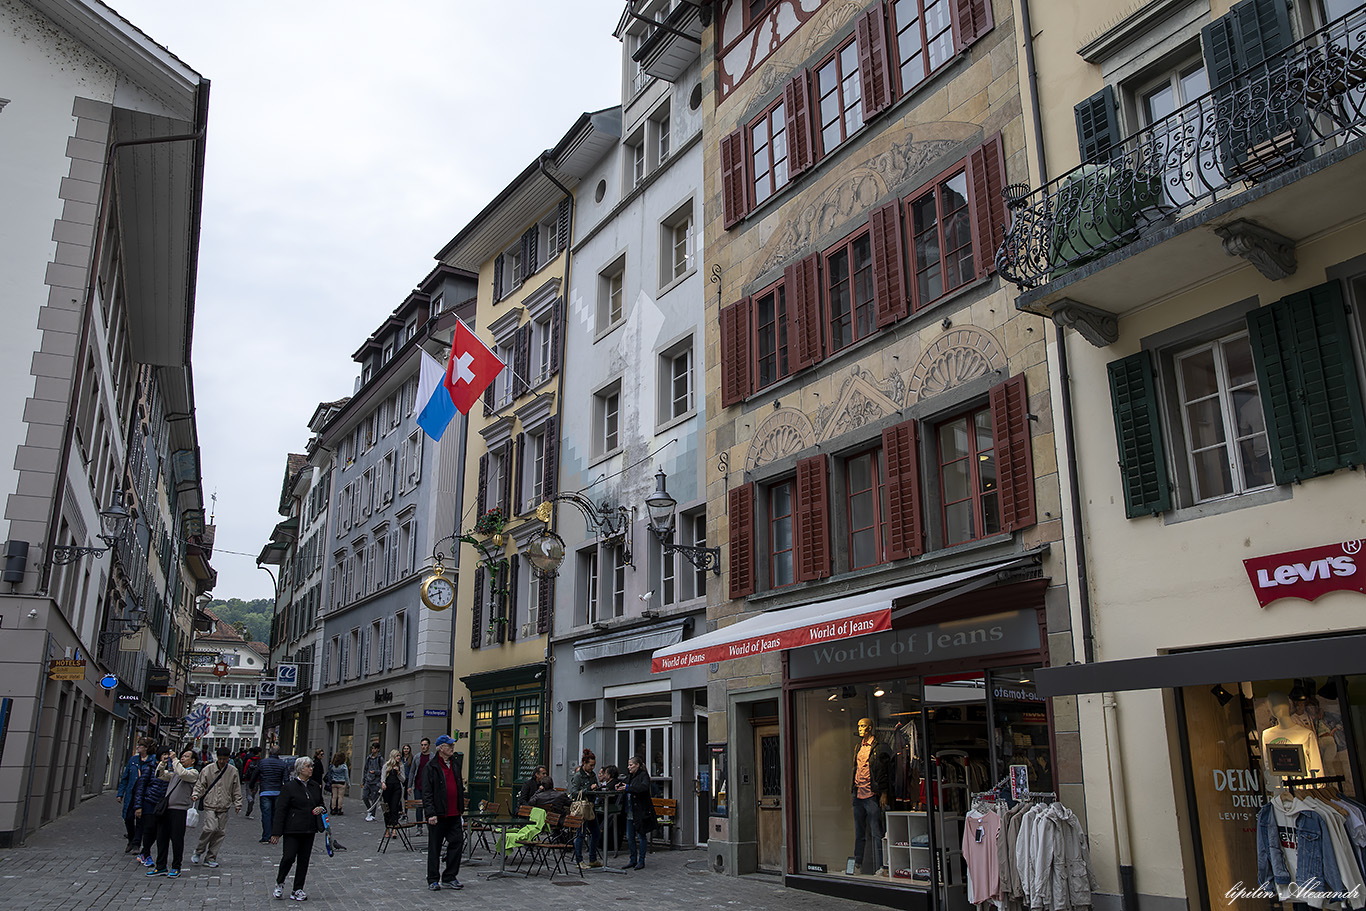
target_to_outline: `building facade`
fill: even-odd
[[[656,471],[665,471],[667,489],[677,502],[672,543],[704,548],[709,531],[705,495],[705,399],[701,382],[707,362],[703,299],[708,285],[701,246],[703,125],[699,44],[652,28],[646,20],[665,20],[670,27],[699,36],[702,30],[695,6],[667,2],[629,3],[616,31],[622,45],[622,139],[585,174],[576,197],[565,358],[563,422],[559,450],[559,491],[632,511],[626,535],[587,526],[574,510],[565,508],[559,532],[570,545],[555,584],[555,612],[551,638],[552,746],[547,762],[557,783],[565,782],[587,747],[599,760],[623,769],[632,754],[644,758],[659,797],[679,799],[680,816],[668,836],[689,847],[706,841],[706,811],[694,785],[706,755],[706,672],[701,666],[651,674],[651,651],[705,627],[707,596],[719,577],[664,548],[649,528],[644,503],[656,488]],[[682,50],[639,64],[665,40],[675,41]]]
[[[576,189],[588,168],[601,158],[620,136],[620,112],[616,108],[583,115],[554,148],[541,153],[436,255],[439,263],[479,275],[473,314],[465,321],[507,365],[471,411],[463,482],[469,494],[454,531],[472,533],[481,521],[483,549],[459,542],[454,548],[460,571],[455,614],[452,728],[472,741],[459,751],[466,756],[466,778],[472,799],[508,800],[538,764],[547,764],[548,633],[552,627],[556,592],[520,553],[545,526],[533,513],[558,491],[565,320],[564,292],[569,280],[568,238],[573,234]]]
[[[219,747],[226,747],[234,753],[262,744],[264,707],[258,704],[259,684],[267,678],[268,656],[257,649],[258,644],[249,641],[207,608],[202,611],[213,627],[195,636],[195,654],[191,662],[190,694],[194,703],[204,705],[209,711],[209,732],[195,742],[211,754]]]
[[[1360,467],[1366,460],[1362,307],[1366,302],[1362,72],[1364,7],[1358,2],[1217,2],[1034,5],[1043,170],[1019,196],[999,262],[1018,284],[1017,309],[1049,316],[1060,327],[1071,402],[1058,423],[1075,428],[1076,507],[1085,537],[1084,582],[1072,592],[1073,650],[1082,665],[1040,673],[1040,690],[1078,700],[1092,859],[1106,905],[1130,908],[1225,908],[1237,884],[1255,888],[1259,849],[1281,850],[1259,838],[1258,816],[1302,779],[1318,779],[1359,800],[1363,793],[1363,698]],[[1272,900],[1257,895],[1232,901],[1239,908],[1271,907]]]
[[[315,461],[322,462],[319,470],[330,477],[327,531],[317,541],[323,562],[320,678],[311,703],[310,737],[317,748],[363,758],[371,742],[379,741],[385,753],[405,742],[414,744],[434,727],[443,727],[451,709],[451,615],[424,609],[419,592],[434,546],[450,534],[461,504],[465,421],[453,421],[438,445],[416,425],[418,380],[424,343],[443,332],[448,339],[462,302],[474,296],[473,275],[439,265],[353,355],[361,370],[353,396],[331,411],[318,430]],[[359,782],[359,762],[351,763]]]
[[[722,584],[708,590],[707,631],[655,653],[655,667],[707,666],[709,765],[698,783],[709,792],[708,851],[711,869],[733,875],[760,870],[782,874],[787,885],[904,907],[967,907],[960,855],[967,800],[1024,765],[1029,788],[1084,809],[1075,708],[1068,700],[1045,701],[1034,688],[1037,669],[1071,661],[1062,486],[1055,455],[1055,404],[1043,321],[1013,308],[1014,290],[998,273],[994,257],[1008,224],[1003,190],[1030,177],[1018,15],[1010,2],[740,3],[713,3],[702,38],[704,134],[704,259],[714,277],[706,296],[706,511],[724,551]],[[862,727],[896,768],[884,811],[850,806]]]
[[[27,834],[113,784],[137,736],[179,737],[189,681],[186,659],[195,598],[213,586],[211,527],[205,525],[190,361],[209,82],[106,6],[68,0],[6,5],[0,30],[0,120],[10,162],[0,179],[7,239],[0,260],[7,331],[0,347],[0,425],[4,430],[0,491],[5,497],[4,593],[0,602],[0,845],[21,844]]]

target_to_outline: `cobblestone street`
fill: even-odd
[[[776,877],[720,877],[707,871],[702,851],[661,851],[649,855],[647,870],[617,875],[587,870],[585,880],[557,875],[552,884],[544,871],[537,877],[488,880],[492,868],[487,862],[461,868],[462,892],[428,892],[425,876],[425,851],[408,853],[395,841],[384,855],[377,850],[382,824],[365,822],[359,801],[350,801],[347,815],[334,820],[335,838],[349,849],[329,858],[317,842],[306,886],[310,902],[329,908],[354,909],[390,908],[419,909],[472,905],[515,908],[600,909],[617,900],[644,911],[702,911],[719,908],[740,911],[851,911],[861,904],[783,888]],[[106,796],[86,801],[73,812],[36,832],[23,847],[0,852],[0,900],[7,908],[42,911],[115,908],[148,911],[195,908],[218,910],[269,906],[281,848],[259,844],[259,819],[232,816],[217,870],[188,862],[199,831],[187,833],[184,865],[180,878],[147,877],[132,854],[127,854],[117,802]]]

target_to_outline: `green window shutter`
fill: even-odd
[[[1163,512],[1171,508],[1172,502],[1156,395],[1156,385],[1151,359],[1145,350],[1109,364],[1108,368],[1115,422],[1126,514],[1130,518]]]
[[[1121,140],[1114,89],[1109,84],[1074,107],[1078,138],[1078,146],[1082,162],[1101,160],[1106,158],[1111,149],[1118,146]]]
[[[1351,338],[1340,284],[1336,280],[1287,296],[1268,306],[1249,312],[1247,321],[1269,439],[1273,470],[1278,484],[1292,483],[1366,462],[1366,414],[1351,348]]]

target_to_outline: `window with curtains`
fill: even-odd
[[[1282,497],[1285,486],[1366,462],[1366,418],[1359,364],[1362,357],[1348,312],[1349,300],[1355,312],[1366,299],[1366,275],[1334,280],[1257,307],[1254,300],[1233,305],[1162,336],[1150,347],[1108,364],[1112,406],[1115,412],[1120,476],[1127,517],[1134,518],[1200,505],[1202,515]]]

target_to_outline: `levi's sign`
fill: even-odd
[[[1332,591],[1354,591],[1366,593],[1366,572],[1361,572],[1360,560],[1363,540],[1345,542],[1243,560],[1251,584],[1261,607],[1281,598],[1296,598],[1312,601]]]

